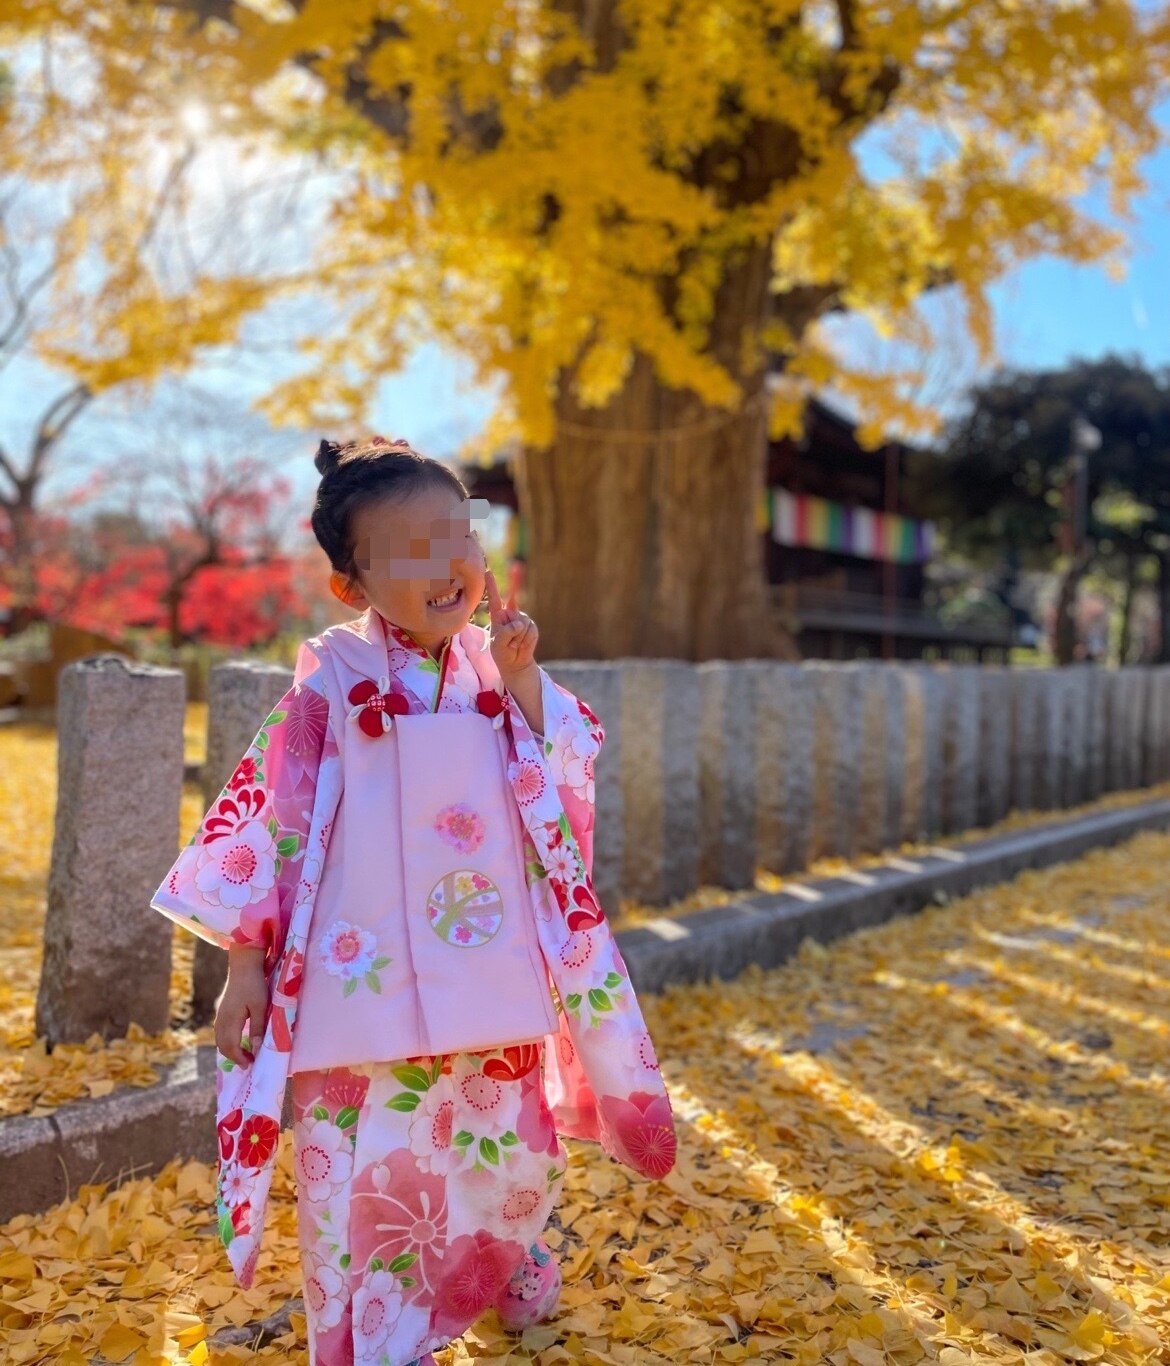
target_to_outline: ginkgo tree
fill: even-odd
[[[832,353],[819,321],[835,309],[862,312],[891,337],[928,343],[922,295],[945,286],[962,295],[974,339],[991,356],[990,286],[1020,262],[1046,252],[1079,262],[1116,260],[1123,239],[1084,209],[1082,195],[1101,189],[1120,213],[1143,186],[1139,164],[1159,143],[1152,111],[1170,66],[1170,19],[1165,8],[1115,0],[631,0],[174,0],[170,3],[9,0],[5,13],[14,42],[54,31],[85,51],[90,117],[164,129],[184,99],[199,99],[225,135],[259,136],[345,171],[324,225],[313,288],[336,322],[305,339],[305,366],[268,398],[278,417],[338,424],[363,412],[377,383],[424,336],[461,349],[483,380],[504,379],[504,401],[481,449],[517,442],[519,491],[530,522],[531,603],[546,655],[635,653],[693,658],[771,653],[775,643],[762,575],[758,520],[766,436],[798,427],[805,389],[829,381],[860,404],[869,440],[890,422],[920,421],[905,376],[854,372]],[[884,138],[879,173],[863,139]],[[228,308],[257,303],[235,282]]]

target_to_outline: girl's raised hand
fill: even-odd
[[[517,609],[514,600],[510,599],[507,605],[502,601],[493,572],[487,568],[486,581],[490,619],[490,642],[492,655],[501,675],[506,681],[535,663],[535,651],[538,639],[538,628],[532,618]]]

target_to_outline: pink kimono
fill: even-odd
[[[443,679],[430,655],[374,609],[301,645],[293,686],[270,714],[223,792],[152,898],[152,906],[212,942],[266,946],[270,1005],[263,1042],[248,1069],[219,1058],[217,1119],[221,1159],[217,1201],[220,1231],[242,1285],[254,1276],[288,1077],[293,1079],[294,1147],[311,1362],[331,1366],[366,1360],[401,1366],[457,1337],[498,1298],[551,1212],[565,1172],[560,1135],[591,1139],[644,1176],[665,1176],[676,1155],[673,1119],[652,1046],[623,962],[591,886],[594,760],[604,736],[595,715],[541,670],[545,736],[536,737],[500,682],[483,629],[469,625],[452,642]]]

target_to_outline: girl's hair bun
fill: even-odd
[[[319,473],[324,475],[337,466],[340,460],[342,449],[341,444],[322,438],[314,458],[314,464]]]

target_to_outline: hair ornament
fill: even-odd
[[[339,443],[322,438],[314,458],[314,464],[318,471],[323,474],[338,463],[343,449]]]

